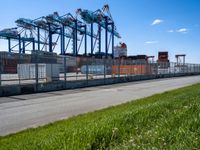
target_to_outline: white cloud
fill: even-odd
[[[154,44],[158,43],[158,41],[146,41],[145,44]]]
[[[186,28],[181,28],[179,29],[175,32],[182,33],[188,33],[189,30]]]
[[[152,23],[151,25],[157,25],[163,23],[164,21],[160,19],[155,19]]]
[[[170,29],[172,30],[168,30],[169,33],[174,33],[174,30]]]
[[[189,32],[189,29],[185,28],[178,28],[180,29],[174,30],[172,29],[167,31],[167,32],[171,33],[178,32],[176,33],[181,33],[185,34]]]

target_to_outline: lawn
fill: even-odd
[[[29,129],[22,132],[10,135],[4,137],[0,137],[0,149],[10,149],[27,150],[31,149],[35,150],[52,149],[58,150],[63,149],[71,150],[86,149],[113,149],[115,150],[128,149],[181,149],[185,150],[189,149],[200,149],[200,84],[192,86],[156,95],[142,99],[117,106],[86,114],[81,115],[57,122],[41,127],[34,129]]]

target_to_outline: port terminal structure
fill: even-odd
[[[115,38],[121,38],[121,37],[117,30],[108,5],[104,5],[104,7],[95,11],[91,11],[82,9],[77,9],[75,17],[70,13],[60,16],[57,11],[47,16],[40,17],[33,20],[24,18],[20,18],[15,21],[17,27],[4,29],[0,31],[0,39],[8,40],[8,51],[23,54],[27,53],[29,51],[43,51],[54,52],[57,45],[60,52],[58,53],[61,55],[69,55],[76,56],[80,55],[89,56],[99,56],[100,58],[104,57],[108,58],[108,56],[114,57],[114,50]],[[80,51],[81,45],[84,49],[82,53]],[[15,45],[11,44],[14,40]],[[105,50],[102,50],[102,47],[105,47]],[[90,42],[87,41],[89,36]],[[70,51],[70,44],[72,49]],[[103,35],[102,32],[106,32]],[[101,38],[105,37],[105,39]],[[90,44],[88,47],[88,43]]]

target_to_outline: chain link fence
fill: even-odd
[[[105,83],[109,79],[115,79],[115,81],[123,79],[123,81],[136,80],[152,78],[171,77],[187,75],[191,75],[200,74],[200,64],[179,64],[171,62],[172,63],[166,63],[148,62],[143,60],[113,59],[96,59],[98,58],[79,56],[80,57],[66,56],[59,56],[55,54],[49,54],[47,55],[43,53],[23,54],[17,54],[4,52],[0,52],[0,87],[18,85],[32,85],[30,84],[38,85],[50,83],[56,84],[57,83],[64,83],[66,86],[69,82],[71,84],[79,82],[83,82],[86,87],[89,81],[101,81]]]

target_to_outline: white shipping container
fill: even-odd
[[[38,64],[38,78],[41,79],[46,79],[47,81],[58,80],[59,78],[60,69],[60,65],[58,64]],[[36,75],[36,64],[18,64],[17,66],[17,70],[19,78],[22,79],[26,80],[35,79]]]
[[[111,66],[108,66],[104,67],[104,65],[89,65],[87,66],[85,65],[81,67],[81,72],[82,74],[86,74],[87,72],[87,68],[88,70],[88,74],[92,74],[103,75],[105,71],[106,74],[111,74]]]
[[[117,46],[115,47],[114,48],[114,57],[117,58],[123,56],[127,56],[127,48],[124,48]]]

